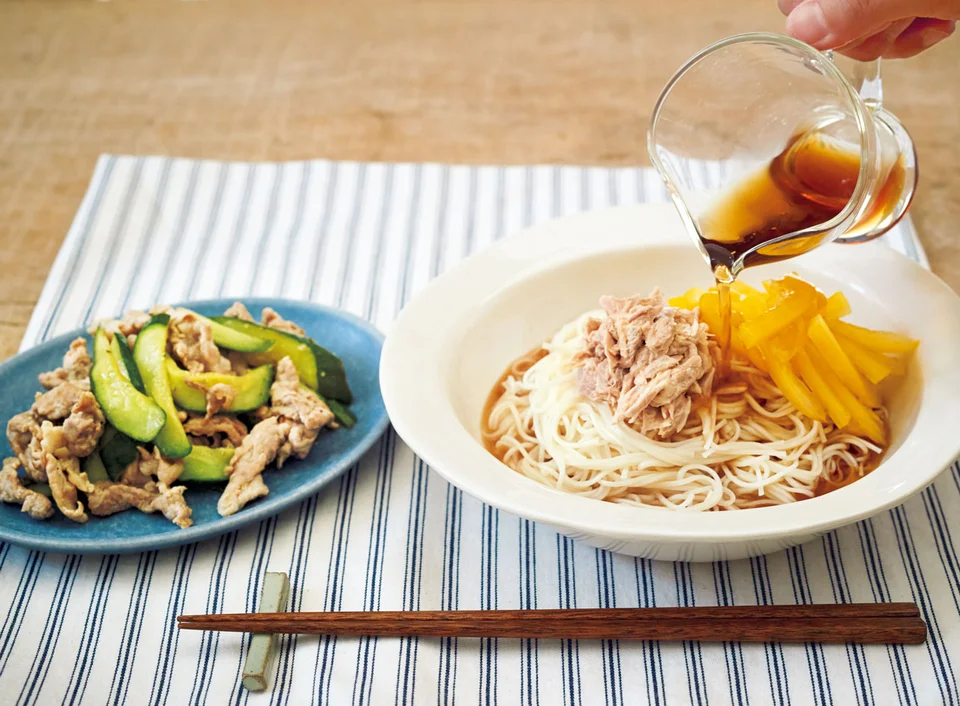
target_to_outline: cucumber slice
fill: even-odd
[[[323,348],[310,339],[231,317],[215,316],[211,320],[238,331],[271,340],[274,344],[268,351],[248,354],[247,359],[253,366],[279,362],[283,357],[290,357],[297,370],[302,383],[325,397],[349,404],[352,400],[352,394],[346,379],[343,363],[337,356]]]
[[[194,446],[190,454],[184,458],[184,469],[179,477],[179,481],[201,483],[220,483],[225,482],[229,479],[225,471],[235,452],[235,449],[225,448],[212,448],[200,446]]]
[[[111,480],[99,453],[95,452],[83,459],[82,466],[82,471],[87,474],[88,478],[91,483],[106,482]]]
[[[353,412],[343,404],[335,400],[322,398],[341,425],[346,428],[351,428],[357,423],[357,417]]]
[[[273,342],[262,337],[239,331],[225,325],[214,320],[210,320],[213,339],[218,346],[231,350],[242,352],[266,352],[273,346]]]
[[[183,458],[190,453],[192,446],[178,417],[176,408],[173,401],[165,363],[168,335],[169,315],[162,314],[153,317],[138,335],[133,352],[135,361],[147,392],[166,414],[166,420],[162,428],[153,441],[163,457],[170,459]]]
[[[121,372],[139,392],[145,392],[143,382],[135,363],[132,352],[127,342],[126,337],[120,334],[115,334],[113,338],[112,347],[113,355],[120,365]]]
[[[274,366],[268,364],[253,369],[239,376],[216,373],[191,373],[180,368],[168,357],[166,365],[174,403],[181,409],[203,413],[206,409],[206,394],[187,383],[191,382],[209,388],[216,384],[227,384],[235,390],[235,396],[230,405],[224,407],[223,411],[238,413],[253,410],[268,402],[270,397],[270,388],[274,378]]]
[[[135,388],[121,373],[119,362],[114,358],[107,335],[102,329],[98,329],[94,337],[94,360],[91,372],[91,389],[111,425],[128,436],[142,442],[152,441],[164,426],[166,421],[166,413],[155,402]]]
[[[120,433],[115,429],[108,426],[105,430],[101,440],[98,452],[110,480],[118,483],[124,471],[139,455],[136,445],[130,438]]]

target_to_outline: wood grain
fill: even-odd
[[[417,611],[221,614],[178,617],[178,627],[184,629],[281,634],[326,634],[352,636],[486,637],[556,639],[684,640],[735,642],[919,644],[926,639],[926,627],[915,604],[903,603],[873,604],[752,606],[723,606],[679,608],[462,611]]]
[[[679,64],[704,45],[731,33],[784,27],[774,0],[674,0],[668,3],[639,0],[212,0],[197,3],[167,0],[5,0],[0,3],[0,325],[0,359],[14,353],[52,261],[79,204],[99,153],[163,154],[245,160],[314,158],[492,163],[647,164],[644,139],[649,111],[663,83]],[[936,270],[955,288],[960,287],[960,239],[954,233],[960,214],[960,88],[955,68],[960,62],[960,41],[952,40],[915,59],[887,64],[884,70],[887,101],[917,139],[922,182],[913,213]]]

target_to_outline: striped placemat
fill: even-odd
[[[799,548],[751,560],[694,565],[635,560],[579,545],[542,526],[488,508],[442,481],[390,432],[355,469],[302,506],[237,533],[189,547],[134,556],[61,556],[0,545],[0,702],[30,704],[516,704],[914,704],[954,703],[959,699],[952,660],[960,650],[960,564],[952,535],[960,535],[960,471],[956,467],[902,507]],[[252,164],[105,156],[99,161],[87,194],[52,271],[24,339],[24,348],[101,316],[160,302],[219,296],[284,296],[342,307],[387,329],[399,310],[428,280],[471,253],[528,224],[586,209],[666,199],[660,180],[649,170],[552,167],[498,167],[312,162]],[[294,610],[529,608],[906,600],[918,602],[931,630],[927,644],[918,647],[766,646],[538,641],[292,638],[282,640],[269,693],[249,694],[239,686],[245,645],[241,636],[176,632],[176,614],[253,610],[266,570],[288,572]],[[885,238],[889,245],[925,263],[922,250],[908,222]]]

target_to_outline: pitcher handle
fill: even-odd
[[[847,77],[851,85],[860,97],[872,116],[880,138],[877,150],[895,150],[904,172],[904,180],[899,198],[887,217],[867,232],[859,231],[836,238],[839,243],[856,243],[872,240],[886,233],[903,218],[909,207],[916,189],[917,175],[915,146],[907,131],[895,116],[883,108],[883,95],[880,58],[867,62],[858,61],[836,55],[832,52],[825,52]],[[878,164],[881,157],[878,152]],[[879,195],[874,193],[872,199]]]
[[[844,57],[845,63],[849,63],[849,67],[844,71],[854,89],[872,112],[878,112],[882,107],[883,93],[881,75],[881,58],[866,62],[854,60]],[[837,60],[837,57],[831,49],[823,53],[840,68],[844,69]]]
[[[868,62],[856,61],[854,67],[852,84],[868,107],[875,112],[881,109],[883,94],[881,76],[881,58]]]

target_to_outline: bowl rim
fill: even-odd
[[[447,389],[447,370],[464,324],[510,286],[587,255],[658,247],[693,248],[671,204],[649,204],[576,214],[530,227],[477,253],[426,285],[393,323],[383,349],[380,368],[381,392],[395,431],[425,461],[451,484],[494,507],[569,533],[587,533],[620,540],[691,541],[710,543],[759,540],[820,533],[854,522],[898,505],[925,488],[960,455],[960,438],[949,422],[960,417],[960,369],[954,370],[953,353],[960,349],[960,297],[928,270],[885,245],[870,243],[855,247],[820,248],[789,263],[798,271],[843,270],[845,286],[867,293],[898,286],[898,306],[910,308],[920,301],[929,306],[930,317],[912,317],[910,323],[926,330],[918,354],[922,367],[921,398],[914,423],[900,445],[881,465],[903,471],[899,482],[880,484],[875,471],[847,487],[819,497],[792,504],[746,511],[705,513],[676,512],[611,503],[555,491],[513,472],[505,483],[501,465],[461,423]],[[880,268],[874,288],[866,287],[867,268]]]

